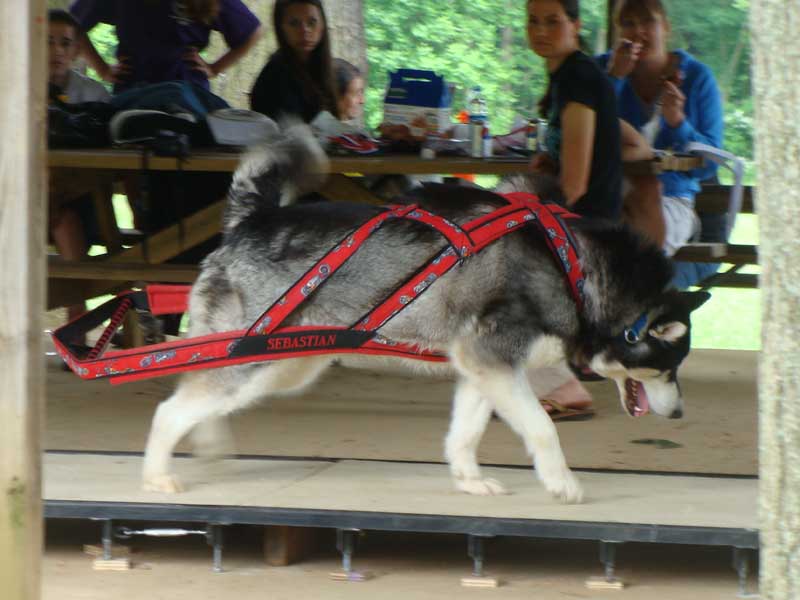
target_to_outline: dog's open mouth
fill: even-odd
[[[634,379],[626,378],[624,387],[625,391],[624,407],[628,415],[634,417],[638,417],[643,416],[648,413],[650,409],[648,397],[643,383]]]

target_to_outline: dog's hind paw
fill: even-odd
[[[177,475],[166,474],[150,477],[145,477],[143,481],[143,491],[165,493],[172,494],[184,492],[184,489]]]
[[[471,479],[454,479],[456,488],[461,491],[474,495],[489,496],[509,494],[509,493],[499,481],[490,478],[484,479],[475,478]]]
[[[546,478],[539,476],[547,491],[560,501],[567,504],[577,504],[583,502],[583,490],[581,484],[572,472],[566,467],[559,475]]]

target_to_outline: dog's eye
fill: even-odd
[[[650,329],[649,334],[655,338],[666,342],[673,343],[677,341],[685,335],[688,331],[687,325],[678,321],[674,321],[672,322],[664,323],[656,326]]]

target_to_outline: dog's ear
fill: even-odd
[[[703,291],[698,291],[694,292],[679,292],[679,298],[689,314],[704,304],[711,297],[710,293]]]
[[[686,335],[688,328],[686,324],[680,321],[671,321],[671,322],[660,324],[652,328],[647,332],[654,338],[670,343],[674,343]]]

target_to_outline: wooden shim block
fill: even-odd
[[[117,558],[106,560],[99,558],[95,559],[92,566],[93,570],[106,571],[126,571],[131,569],[131,564],[130,559],[126,557],[127,558]]]
[[[471,576],[467,577],[462,577],[460,582],[463,587],[484,588],[496,588],[500,586],[500,582],[497,578],[482,576]]]
[[[85,544],[83,547],[83,553],[93,557],[103,557],[103,549],[102,545],[90,544]],[[112,545],[111,552],[114,557],[122,556],[128,556],[132,553],[130,547],[126,546]]]
[[[623,581],[618,579],[608,580],[604,577],[600,576],[593,576],[586,580],[585,584],[588,589],[601,590],[622,590],[625,585]]]
[[[307,527],[275,526],[266,526],[264,532],[264,558],[266,563],[272,566],[287,566],[300,561],[315,549],[317,540],[317,529]]]
[[[342,571],[328,573],[332,580],[337,581],[363,582],[373,578],[374,576],[371,572],[353,571],[348,572]]]

